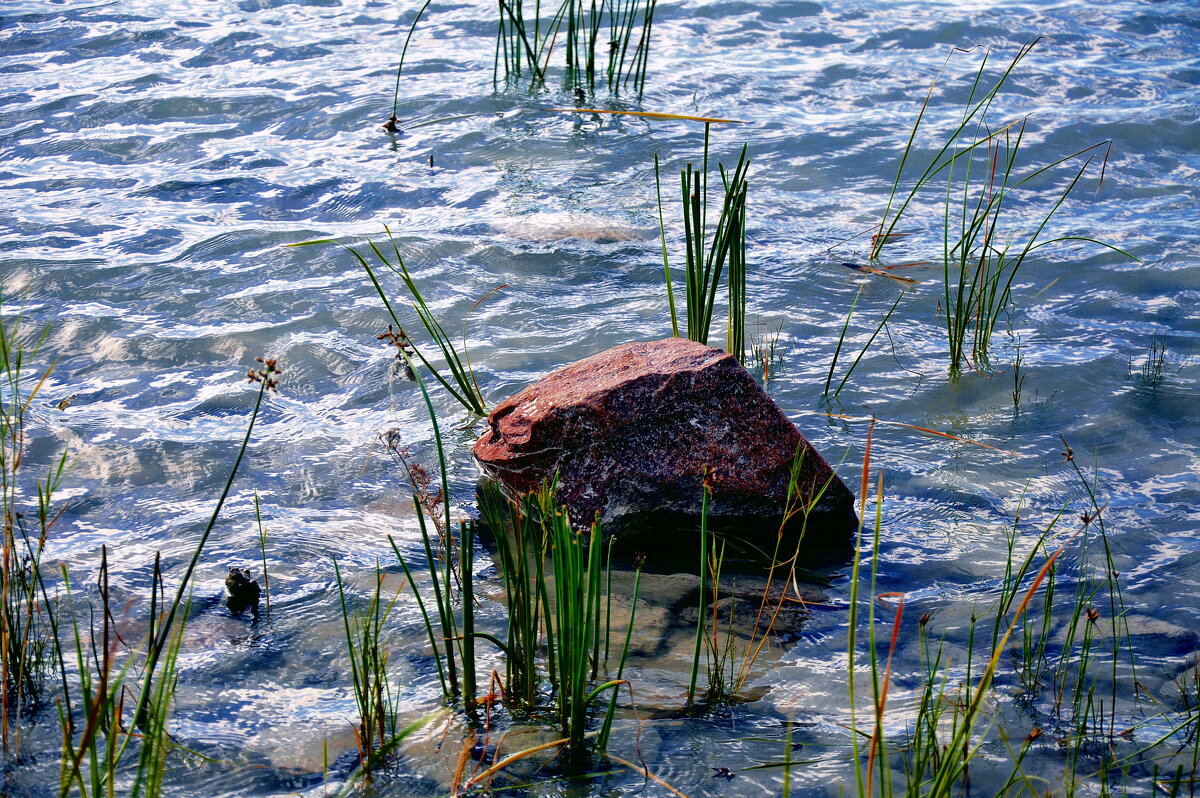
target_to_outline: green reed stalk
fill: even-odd
[[[499,84],[502,72],[506,82],[519,78],[528,70],[531,90],[544,88],[552,50],[561,33],[567,84],[578,91],[595,92],[598,84],[603,83],[613,96],[631,84],[639,95],[644,89],[649,58],[656,0],[563,0],[543,27],[541,2],[534,3],[531,16],[526,15],[523,0],[499,0],[497,8],[498,20],[493,73],[493,84]]]
[[[644,558],[639,557],[635,566],[634,586],[631,597],[630,616],[622,648],[618,667],[615,677],[617,684],[624,681],[624,671],[631,643],[631,639],[635,621]],[[598,738],[596,749],[602,753],[606,751],[610,736],[615,714],[618,690],[614,688]],[[611,622],[606,620],[606,640],[611,628]]]
[[[573,531],[566,510],[558,509],[546,520],[554,571],[554,604],[558,684],[556,695],[556,712],[561,733],[569,740],[568,749],[577,762],[584,753],[588,708],[603,690],[616,688],[618,682],[610,681],[592,689],[589,674],[599,632],[599,593],[603,566],[600,542],[602,534],[598,523],[593,525],[589,536]]]
[[[232,467],[211,515],[202,532],[163,620],[151,619],[150,631],[152,642],[148,648],[141,686],[136,705],[135,717],[140,722],[148,705],[158,662],[173,633],[173,626],[180,606],[190,588],[190,581],[209,537],[215,526],[249,446],[254,427],[266,393],[276,382],[276,375],[280,373],[273,360],[265,362],[257,380],[259,387],[243,439]]]
[[[268,619],[270,615],[270,589],[266,550],[267,538],[266,532],[263,525],[258,493],[256,489],[253,495],[258,534],[264,583],[265,605],[265,612]]]
[[[497,54],[493,80],[498,83],[500,62],[503,61],[506,79],[520,76],[523,69],[522,62],[532,71],[532,87],[543,85],[545,80],[544,68],[539,66],[539,55],[558,30],[568,0],[562,4],[554,22],[543,37],[539,38],[540,26],[540,1],[535,6],[533,37],[531,41],[524,16],[522,0],[498,0],[499,24],[497,39]]]
[[[539,708],[539,654],[544,639],[546,676],[555,699],[554,716],[567,743],[572,769],[581,764],[588,750],[588,714],[603,693],[624,684],[623,674],[632,635],[632,613],[615,678],[608,678],[604,660],[611,632],[611,614],[604,611],[610,592],[605,586],[605,573],[611,573],[598,520],[587,535],[573,530],[567,509],[558,504],[554,480],[537,490],[509,502],[494,483],[485,483],[480,490],[480,512],[494,539],[505,588],[505,602],[508,613],[507,641],[503,643],[490,635],[475,633],[495,643],[505,654],[507,675],[506,700],[527,712]],[[609,739],[616,698],[614,694],[592,750],[603,755]],[[640,562],[634,588],[634,604],[640,583]],[[553,579],[548,579],[547,555],[553,570]]]
[[[451,574],[440,574],[422,508],[419,501],[414,498],[423,546],[426,554],[426,560],[441,627],[448,680],[452,694],[458,694],[459,690],[455,652],[455,641],[459,638],[451,593]],[[446,556],[448,571],[451,556],[448,550]]]
[[[1021,586],[1032,571],[1035,558],[1043,551],[1046,542],[1057,526],[1066,510],[1066,506],[1062,507],[1052,519],[1017,568],[1013,567],[1014,552],[1021,509],[1020,502],[1010,532],[1006,532],[1006,542],[1008,553],[1006,560],[1005,573],[1002,579],[998,606],[993,622],[991,645],[993,651],[1001,635],[1004,623]]]
[[[871,258],[877,259],[886,245],[900,234],[895,229],[917,197],[941,174],[946,181],[943,218],[943,286],[950,368],[954,374],[970,361],[986,363],[995,326],[1012,301],[1012,287],[1018,271],[1033,251],[1065,240],[1091,242],[1137,261],[1126,251],[1088,236],[1061,236],[1039,241],[1050,223],[1094,161],[1097,149],[1108,147],[1108,142],[1088,146],[1019,177],[1016,167],[1025,132],[1025,122],[1016,120],[995,128],[988,117],[998,93],[1039,40],[1026,43],[990,87],[986,87],[989,56],[981,58],[960,121],[901,200],[900,187],[937,80],[931,86],[910,133],[878,230],[872,239]],[[1007,236],[1017,199],[1040,177],[1057,175],[1056,168],[1076,159],[1084,161],[1034,229],[1024,236]],[[961,179],[956,176],[958,166],[964,167]]]
[[[887,681],[890,677],[890,660],[881,682],[876,634],[877,625],[875,616],[878,593],[877,587],[882,521],[883,489],[883,475],[881,471],[878,477],[875,508],[874,531],[872,540],[868,613],[868,648],[870,663],[873,701],[875,708],[873,729],[867,767],[867,795],[873,795],[874,765],[878,760],[881,780],[880,787],[883,795],[890,794],[890,767],[888,767],[886,741],[883,732],[883,725],[886,697],[888,688]]]
[[[824,388],[823,395],[827,396],[832,379],[844,342],[847,331],[858,301],[862,294],[866,284],[861,284],[849,309],[839,337],[827,376]]]
[[[533,708],[537,702],[539,681],[537,663],[540,647],[542,595],[545,578],[546,551],[542,526],[530,519],[528,498],[511,503],[502,495],[495,483],[490,481],[483,484],[480,494],[480,509],[482,518],[492,533],[497,552],[496,556],[504,584],[504,594],[508,620],[505,650],[507,695],[515,706],[528,710]]]
[[[720,642],[717,631],[720,627],[719,600],[721,577],[726,549],[724,540],[714,539],[710,545],[708,557],[708,572],[711,582],[709,606],[711,614],[710,632],[706,637],[708,652],[707,664],[708,686],[705,696],[705,702],[710,705],[722,703],[732,697],[732,686],[735,676],[734,650],[736,637],[733,628],[735,606],[731,602],[729,617],[724,634],[724,645]]]
[[[966,130],[985,116],[997,94],[1018,65],[1041,39],[1039,38],[1022,46],[1012,61],[988,91],[976,101],[975,96],[986,72],[986,66],[990,56],[985,54],[975,79],[963,118],[958,126],[950,135],[905,197],[898,203],[899,187],[906,170],[906,166],[934,90],[937,84],[937,79],[932,83],[909,135],[878,230],[873,238],[870,258],[876,259],[890,240],[897,235],[895,228],[920,191],[941,171],[951,168],[957,159],[987,143],[991,137],[975,141],[963,150],[958,150],[958,141]]]
[[[693,709],[695,705],[696,689],[700,660],[701,646],[706,634],[707,606],[705,596],[707,576],[705,567],[708,556],[708,511],[711,489],[707,478],[702,489],[700,521],[699,592],[697,625],[687,700],[687,706]]]
[[[436,319],[408,270],[390,229],[384,227],[392,247],[394,258],[389,258],[372,240],[367,240],[367,246],[378,264],[399,276],[410,296],[419,321],[440,351],[450,373],[449,380],[439,372],[407,335],[396,311],[381,283],[377,271],[366,257],[356,250],[330,239],[314,240],[287,245],[291,247],[332,244],[341,246],[349,252],[363,269],[398,331],[397,336],[403,344],[398,347],[398,353],[409,367],[413,369],[412,354],[416,357],[451,396],[473,415],[482,416],[487,414],[486,405],[465,354],[460,355],[451,338]]]
[[[727,285],[729,316],[727,334],[727,348],[742,360],[745,354],[746,280],[746,203],[748,191],[747,171],[750,163],[746,145],[741,149],[738,161],[732,173],[727,173],[723,164],[718,164],[724,190],[720,214],[710,241],[707,222],[709,123],[705,124],[704,167],[697,171],[690,162],[680,174],[683,215],[687,333],[689,339],[707,344],[718,290],[727,262],[729,266]],[[660,188],[658,200],[665,275],[674,331],[678,334],[678,328],[669,260],[666,249]],[[658,187],[658,165],[656,160],[656,187]]]
[[[1133,680],[1137,681],[1137,663],[1127,617],[1122,588],[1117,577],[1118,572],[1107,532],[1104,511],[1107,505],[1101,505],[1096,492],[1097,476],[1089,481],[1072,454],[1068,459],[1088,496],[1090,508],[1082,517],[1085,529],[1084,534],[1094,524],[1103,549],[1104,566],[1102,570],[1103,586],[1107,591],[1109,618],[1112,625],[1110,639],[1112,661],[1110,678],[1112,686],[1111,701],[1110,705],[1115,713],[1117,674],[1122,646],[1126,647]]]
[[[663,209],[660,174],[659,158],[656,152],[654,156],[657,206],[660,225],[660,239],[663,261],[665,284],[666,284],[673,337],[679,337],[679,328],[673,284],[666,241],[665,225],[663,215]]]
[[[879,333],[886,325],[897,308],[904,296],[902,292],[888,311],[882,318],[879,324],[869,338],[834,391],[833,398],[837,397],[859,363],[866,354]],[[844,326],[833,361],[831,365],[831,370],[836,365],[837,355],[842,345],[846,330]],[[853,310],[853,306],[847,317],[847,325]],[[827,377],[826,387],[829,381]]]
[[[420,592],[416,587],[415,580],[393,537],[389,535],[388,539],[396,557],[401,566],[412,589],[427,633],[441,685],[444,700],[448,703],[452,700],[453,694],[446,677],[446,672],[443,666],[433,622],[431,620]],[[421,512],[419,503],[414,500],[418,513]]]
[[[961,719],[956,720],[947,750],[955,755],[943,759],[932,778],[926,794],[934,798],[951,795],[955,781],[965,776],[967,765],[979,749],[980,743],[973,744],[971,734],[985,698],[988,694],[1001,657],[1018,622],[1027,609],[1053,564],[1069,545],[1065,543],[1051,555],[1033,580],[1007,629],[998,642],[985,668],[973,688],[969,687],[972,695],[964,706]]]
[[[376,564],[374,587],[365,608],[351,611],[347,603],[343,579],[335,556],[333,561],[356,704],[359,716],[356,734],[360,756],[360,764],[366,766],[397,733],[398,697],[393,693],[389,672],[389,653],[384,628],[399,597],[399,592],[386,604],[382,593],[383,573]]]
[[[390,132],[396,132],[398,128],[398,105],[401,77],[407,51],[416,26],[423,14],[433,0],[425,0],[416,15],[408,30],[402,50],[396,75],[393,105],[391,116],[384,127]]]
[[[731,231],[730,236],[728,278],[728,313],[726,350],[732,354],[741,362],[745,362],[746,336],[745,332],[747,299],[746,288],[747,265],[745,261],[746,245],[746,193],[749,186],[744,182],[738,190],[741,195],[733,207],[733,213],[730,220]],[[726,193],[731,188],[725,181]],[[722,168],[721,172],[724,183],[725,174]]]
[[[460,522],[459,541],[459,568],[461,583],[461,598],[463,625],[460,648],[463,671],[463,681],[464,701],[468,708],[475,706],[477,699],[477,689],[475,663],[475,642],[476,634],[474,610],[475,599],[473,590],[474,536],[475,526],[464,521]]]
[[[160,798],[163,792],[167,755],[171,747],[175,745],[169,734],[169,724],[170,710],[178,684],[178,659],[186,621],[179,624],[163,659],[161,673],[154,686],[150,700],[133,784],[130,790],[130,798]],[[190,596],[183,612],[185,620],[190,609]]]

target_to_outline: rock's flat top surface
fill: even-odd
[[[826,487],[815,512],[853,518],[853,497],[824,461],[731,354],[684,339],[672,338],[618,346],[555,371],[497,406],[473,452],[487,472],[516,492],[531,490],[558,472],[560,500],[569,506],[576,525],[586,525],[599,511],[605,524],[636,514],[658,512],[699,513],[703,472],[707,466],[717,474],[711,509],[713,516],[769,515],[782,512],[792,463],[798,449],[803,457],[799,483],[805,496]]]

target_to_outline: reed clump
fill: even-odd
[[[50,531],[60,515],[53,509],[66,464],[65,453],[56,458],[44,473],[29,480],[25,469],[26,431],[29,409],[50,377],[53,367],[38,371],[30,368],[29,361],[37,356],[46,331],[27,337],[20,314],[7,318],[0,312],[0,501],[3,539],[0,543],[0,743],[6,753],[19,747],[19,718],[36,711],[43,704],[45,683],[50,670],[54,633],[52,616],[53,604],[44,604],[39,594],[42,571],[42,557]]]
[[[1168,356],[1165,336],[1156,331],[1153,335],[1147,352],[1140,363],[1135,363],[1134,358],[1130,357],[1128,361],[1128,372],[1132,381],[1140,387],[1148,389],[1157,389],[1166,379]]]
[[[365,253],[328,239],[302,242],[288,246],[341,245],[363,269],[392,320],[386,331],[376,336],[395,348],[397,366],[407,379],[415,381],[414,363],[420,363],[447,392],[473,416],[486,416],[487,406],[475,377],[464,342],[461,351],[434,315],[412,276],[390,230],[385,228],[391,252],[387,253],[368,238]],[[380,280],[381,272],[390,272],[400,279],[410,298],[413,311],[445,361],[448,376],[439,371],[406,332],[394,305]]]
[[[993,77],[988,70],[991,54],[985,51],[971,81],[959,120],[924,166],[910,164],[918,158],[916,142],[923,130],[937,80],[931,85],[908,137],[883,214],[871,240],[870,259],[877,260],[889,244],[905,235],[898,229],[927,189],[940,193],[943,282],[943,302],[951,372],[957,372],[965,366],[986,365],[994,331],[1003,313],[1014,304],[1013,284],[1023,265],[1040,249],[1065,242],[1089,243],[1137,261],[1130,253],[1088,235],[1051,235],[1050,226],[1088,172],[1098,170],[1101,184],[1111,142],[1097,142],[1044,165],[1031,167],[1022,164],[1028,119],[997,122],[992,118],[996,97],[1040,40],[1022,46],[1012,60]],[[912,181],[906,192],[900,185]],[[1047,191],[1049,201],[1039,199]]]
[[[465,521],[460,527],[455,568],[447,560],[438,565],[429,529],[422,521],[420,532],[430,571],[424,599],[410,567],[393,540],[396,555],[412,585],[448,701],[453,701],[460,691],[457,673],[462,672],[461,694],[468,711],[476,704],[476,640],[485,641],[503,653],[506,677],[501,684],[504,703],[512,710],[536,718],[549,710],[573,766],[580,766],[594,754],[604,754],[614,717],[615,693],[597,731],[591,731],[592,719],[605,706],[604,697],[621,686],[634,617],[630,617],[614,677],[609,669],[611,614],[602,611],[610,600],[603,577],[612,568],[598,523],[585,534],[574,530],[566,510],[557,504],[553,484],[510,502],[493,483],[481,487],[480,513],[496,547],[496,560],[503,578],[507,629],[503,639],[479,628],[475,620],[472,563],[478,524]],[[460,587],[459,599],[453,599],[452,586],[457,575]],[[436,613],[427,611],[430,597]]]
[[[749,156],[747,146],[743,145],[736,164],[730,172],[722,162],[717,164],[723,195],[715,227],[709,230],[709,146],[711,122],[706,121],[701,169],[696,169],[690,161],[680,173],[680,181],[684,255],[685,333],[690,340],[708,344],[719,287],[725,276],[727,305],[726,350],[742,361],[746,358],[747,263],[746,254],[746,236]],[[655,155],[655,174],[662,255],[673,336],[681,335],[667,243],[663,207],[659,161]]]
[[[179,748],[170,737],[168,726],[178,680],[178,658],[191,603],[192,577],[245,458],[266,393],[277,390],[281,370],[275,360],[258,358],[259,366],[248,371],[247,380],[258,387],[246,431],[223,489],[170,598],[158,555],[154,560],[144,638],[135,646],[120,634],[112,607],[107,546],[102,546],[96,588],[99,612],[89,607],[86,626],[66,567],[59,574],[64,601],[55,601],[42,571],[34,571],[38,599],[50,632],[48,646],[60,676],[59,695],[55,702],[62,741],[57,793],[64,798],[74,793],[83,798],[107,798],[119,794],[139,798],[156,798],[163,793],[168,754]],[[48,483],[40,491],[48,507],[53,491]]]
[[[699,524],[699,584],[695,641],[687,698],[687,708],[694,710],[701,706],[714,707],[743,701],[756,663],[775,635],[776,622],[786,606],[805,604],[799,589],[800,564],[810,517],[832,483],[832,475],[823,485],[801,485],[805,456],[804,446],[798,446],[792,460],[784,505],[766,572],[766,579],[752,624],[739,627],[736,622],[736,605],[730,602],[725,620],[721,616],[721,582],[727,547],[726,540],[709,530],[709,508],[718,476],[708,469],[702,482]],[[702,661],[707,678],[707,688],[702,694],[697,685]],[[789,553],[784,542],[794,540]]]
[[[558,6],[548,5],[544,11],[540,0],[528,4],[525,0],[498,0],[498,20],[493,78],[495,83],[526,81],[532,90],[545,87],[553,49],[557,47],[564,55],[565,83],[581,97],[584,91],[594,94],[599,84],[614,95],[631,88],[637,95],[643,91],[649,62],[653,24],[657,0],[563,0]]]

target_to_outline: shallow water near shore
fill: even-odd
[[[400,588],[388,535],[417,563],[423,555],[407,486],[377,440],[389,428],[431,462],[432,433],[416,386],[393,375],[393,352],[376,340],[388,319],[356,262],[336,247],[284,248],[317,237],[357,244],[389,227],[425,295],[453,334],[464,333],[483,394],[493,404],[555,368],[622,342],[669,336],[652,168],[658,153],[672,210],[677,202],[676,170],[700,156],[704,129],[694,123],[545,111],[574,102],[557,77],[544,92],[492,85],[493,6],[431,4],[414,37],[400,90],[401,133],[384,133],[399,50],[418,4],[343,0],[122,0],[108,3],[13,1],[0,8],[0,259],[6,315],[22,309],[27,328],[49,325],[41,359],[57,363],[32,412],[29,468],[68,449],[67,510],[49,543],[48,561],[66,564],[85,593],[94,581],[102,543],[111,553],[114,600],[133,629],[143,615],[155,551],[175,578],[188,558],[237,452],[254,397],[243,376],[257,356],[279,357],[285,376],[260,417],[246,464],[201,563],[183,654],[174,732],[181,744],[220,763],[176,768],[166,779],[172,795],[322,795],[326,757],[334,780],[353,766],[353,707],[331,556],[365,597],[378,562]],[[596,106],[747,120],[712,130],[713,157],[731,163],[750,144],[749,313],[755,335],[782,330],[783,358],[768,391],[857,494],[869,417],[878,416],[871,461],[884,477],[877,593],[905,593],[905,625],[895,655],[888,730],[901,734],[920,680],[915,624],[923,613],[959,664],[971,618],[993,609],[1007,556],[1003,532],[1020,509],[1018,550],[1024,552],[1064,506],[1071,522],[1091,505],[1058,435],[1097,487],[1145,686],[1162,691],[1200,645],[1200,312],[1200,18],[1189,2],[885,3],[660,3],[645,96],[596,97]],[[999,99],[995,119],[1029,114],[1027,164],[1043,163],[1111,138],[1103,185],[1090,175],[1054,222],[1061,235],[1100,236],[1143,262],[1077,242],[1038,251],[1018,275],[1015,309],[1000,322],[989,369],[948,378],[940,269],[905,269],[912,286],[845,267],[863,263],[913,120],[952,47],[993,46],[998,64],[1036,36],[1045,36]],[[752,700],[691,719],[682,714],[690,657],[685,577],[662,577],[648,588],[630,667],[640,729],[623,707],[612,749],[692,796],[779,794],[780,771],[741,769],[782,759],[788,722],[795,723],[794,794],[820,796],[852,791],[846,689],[847,567],[834,567],[755,669]],[[463,729],[425,730],[376,789],[384,796],[447,793]],[[394,661],[406,720],[432,712],[441,698],[417,617],[399,614]],[[230,616],[221,599],[227,567],[260,568],[252,490],[263,505],[273,606],[269,620]],[[50,709],[30,737],[28,760],[4,773],[11,794],[52,794],[59,733]],[[477,473],[468,451],[477,433],[443,391],[432,392],[451,447],[455,515],[470,511]],[[909,294],[834,403],[821,394],[846,311],[863,288],[847,344],[853,358],[902,289]],[[935,190],[887,258],[894,264],[940,256]],[[929,112],[936,130],[954,123],[978,53],[954,54]],[[998,681],[994,706],[1015,741],[1052,720],[1044,703],[1017,700],[1015,684]],[[663,788],[621,770],[587,783],[540,786],[544,795],[660,794]],[[1054,784],[1062,769],[1051,744],[1033,753],[1027,769]],[[1005,780],[999,747],[972,766],[975,784]],[[1167,345],[1161,381],[1140,378],[1155,336]],[[1145,709],[1118,695],[1117,727],[1137,725]],[[499,590],[491,560],[479,557],[481,592]],[[1026,379],[1015,406],[1013,370],[1018,344]],[[1080,563],[1067,557],[1058,576],[1065,595]],[[500,623],[499,607],[482,602],[484,622]],[[987,444],[924,434],[903,423]],[[529,726],[531,745],[549,733]]]

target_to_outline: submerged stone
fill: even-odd
[[[622,538],[642,532],[655,534],[672,527],[695,535],[705,470],[715,473],[709,515],[713,528],[727,527],[735,537],[754,528],[774,538],[784,512],[794,460],[798,460],[797,481],[799,504],[809,506],[806,525],[800,512],[788,524],[794,538],[803,528],[806,542],[846,548],[856,522],[853,496],[828,465],[732,354],[684,339],[670,338],[661,341],[624,344],[557,370],[495,407],[473,451],[485,472],[514,493],[526,493],[558,475],[558,499],[569,508],[573,524],[584,529],[598,514],[606,530]],[[653,549],[662,548],[662,539],[650,542]],[[691,546],[685,556],[695,559]]]

